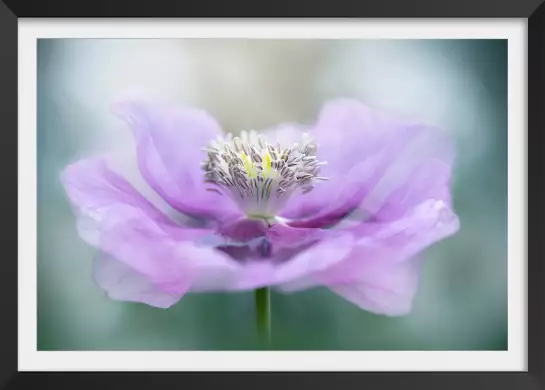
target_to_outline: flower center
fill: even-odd
[[[274,217],[294,192],[299,191],[306,193],[313,189],[317,181],[328,179],[318,176],[320,168],[326,162],[319,162],[316,157],[317,145],[307,134],[303,134],[300,142],[287,147],[282,147],[279,142],[274,146],[268,143],[264,135],[253,132],[242,131],[240,137],[234,137],[230,134],[211,141],[204,150],[208,153],[208,158],[202,164],[206,180],[211,186],[208,190],[217,192],[231,197],[249,217],[268,219]]]

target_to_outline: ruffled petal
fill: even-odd
[[[404,122],[387,117],[356,101],[340,100],[325,104],[313,133],[319,144],[318,158],[329,162],[322,170],[321,175],[329,177],[329,181],[319,183],[314,190],[293,200],[284,215],[293,221],[291,225],[305,227],[322,227],[334,224],[341,218],[359,208],[372,217],[393,219],[403,215],[411,208],[428,197],[443,194],[442,188],[448,187],[453,156],[453,150],[449,139],[439,130],[423,124]]]
[[[357,245],[383,248],[390,252],[389,258],[396,261],[405,261],[435,243],[456,233],[460,227],[460,220],[447,203],[441,200],[429,199],[412,209],[410,213],[401,218],[394,221],[380,222],[369,222],[344,228],[358,237]]]
[[[317,243],[298,252],[287,261],[277,261],[273,258],[256,258],[243,262],[219,260],[216,258],[212,261],[201,262],[196,265],[196,278],[191,287],[191,291],[229,291],[250,290],[262,287],[279,285],[321,272],[342,261],[349,254],[354,243],[354,237],[348,232],[331,232],[330,238]]]
[[[199,276],[191,289],[198,291],[236,290],[254,289],[264,286],[276,286],[283,291],[295,291],[320,285],[324,285],[344,291],[346,286],[357,286],[362,291],[362,285],[376,279],[377,284],[366,287],[366,291],[380,290],[380,285],[395,280],[394,275],[413,269],[403,263],[413,263],[413,257],[428,246],[458,230],[459,224],[457,217],[443,201],[430,200],[414,208],[411,214],[394,222],[373,222],[331,230],[298,228],[277,224],[265,228],[263,221],[238,221],[224,230],[224,234],[229,234],[231,239],[223,242],[233,248],[248,246],[254,241],[258,246],[262,239],[267,241],[272,248],[269,258],[259,250],[249,251],[249,255],[234,262],[223,262],[197,266]],[[215,241],[212,246],[222,247],[222,241]],[[408,292],[400,298],[413,299]],[[396,310],[384,308],[385,312],[393,314]],[[392,279],[387,278],[387,271],[392,270]],[[382,270],[384,274],[374,277],[375,273]],[[369,310],[379,311],[368,304]],[[394,288],[388,285],[384,289]]]
[[[300,229],[269,221],[241,219],[222,226],[218,231],[203,238],[201,243],[229,255],[232,260],[205,264],[201,262],[196,266],[197,281],[191,286],[194,291],[243,290],[280,284],[308,275],[312,275],[317,272],[341,261],[349,252],[354,240],[351,232],[339,232],[316,229]]]
[[[306,245],[311,244],[324,239],[329,239],[337,234],[326,230],[306,228],[298,228],[283,224],[284,223],[277,223],[267,229],[267,237],[273,247],[282,249],[287,248],[305,247]]]
[[[78,230],[83,239],[91,245],[96,246],[100,244],[101,235],[108,229],[129,220],[138,219],[146,220],[167,231],[174,231],[178,228],[171,220],[150,202],[140,195],[130,183],[109,168],[109,160],[101,156],[82,160],[67,166],[61,175],[61,179],[73,210],[78,217]]]
[[[367,259],[383,259],[379,261],[397,262],[401,263],[409,260],[431,245],[457,232],[460,226],[459,219],[445,203],[441,201],[430,200],[416,207],[410,215],[393,222],[373,222],[356,225],[342,229],[351,232],[356,238],[355,250],[346,259],[335,267],[328,270],[328,273],[319,275],[320,280],[326,284],[350,283],[357,280],[361,272],[360,267],[365,267]]]
[[[410,310],[412,301],[417,289],[419,262],[416,256],[423,250],[434,243],[455,233],[459,228],[459,220],[446,203],[440,200],[428,200],[414,208],[410,214],[395,221],[383,222],[370,222],[346,227],[338,230],[350,232],[356,237],[355,243],[350,252],[342,261],[325,270],[279,286],[281,291],[292,292],[322,284],[363,308],[372,312],[389,315],[404,315]]]
[[[404,315],[410,311],[417,288],[420,262],[417,257],[420,252],[432,244],[457,232],[459,228],[459,219],[442,200],[429,200],[414,209],[411,215],[393,222],[368,223],[349,229],[360,238],[349,256],[341,263],[316,277],[335,292],[361,307],[372,312],[389,315]]]
[[[162,308],[167,308],[173,305],[179,301],[183,294],[170,293],[163,291],[156,285],[143,275],[124,263],[116,260],[107,254],[101,253],[95,257],[94,266],[94,278],[95,282],[101,289],[105,291],[108,297],[113,300],[143,303],[152,306]]]
[[[350,254],[355,243],[355,239],[353,235],[346,232],[337,232],[329,231],[329,237],[318,243],[303,251],[291,260],[277,267],[275,285],[299,279],[317,273],[325,272],[341,262]]]
[[[157,105],[135,98],[116,102],[111,110],[129,125],[133,132],[137,145],[138,165],[141,173],[150,186],[156,191],[174,208],[185,214],[222,220],[240,214],[232,200],[217,193],[206,190],[201,163],[207,157],[203,150],[207,143],[221,135],[221,130],[214,118],[201,109]]]
[[[290,255],[302,250],[308,246],[326,238],[330,238],[334,233],[319,229],[299,228],[289,226],[282,223],[267,221],[259,219],[249,219],[241,218],[224,224],[214,233],[209,235],[201,241],[207,245],[225,249],[237,260],[261,258],[274,258],[274,262],[287,259]],[[237,255],[237,253],[245,253],[243,257]]]
[[[420,265],[419,259],[415,258],[405,262],[394,262],[378,257],[365,259],[360,269],[358,281],[350,284],[340,284],[329,287],[331,290],[363,309],[374,313],[392,316],[406,315],[411,311],[414,298],[418,288]],[[352,256],[363,256],[367,255],[365,250],[355,249]]]
[[[137,274],[147,279],[149,283],[164,293],[179,297],[189,289],[192,279],[193,261],[202,258],[225,255],[213,252],[211,248],[196,248],[197,243],[211,232],[207,230],[183,228],[175,224],[143,197],[124,179],[108,168],[107,160],[103,158],[94,158],[80,161],[67,167],[62,174],[62,180],[71,204],[79,220],[78,224],[83,239]],[[100,280],[106,279],[102,272]],[[105,282],[104,286],[110,288],[110,284]],[[113,269],[118,272],[120,267]]]

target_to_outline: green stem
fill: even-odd
[[[270,345],[271,337],[271,314],[270,295],[270,291],[268,287],[257,289],[255,291],[256,315],[256,323],[258,332],[261,339],[266,346]]]

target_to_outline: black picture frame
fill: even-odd
[[[451,1],[421,0],[417,1],[389,0],[370,2],[355,0],[312,0],[260,2],[234,0],[227,2],[206,0],[192,1],[160,1],[94,0],[89,2],[54,0],[1,0],[0,6],[0,123],[3,130],[0,142],[2,150],[0,154],[2,182],[0,209],[2,232],[1,239],[3,254],[0,264],[0,355],[0,386],[6,389],[31,389],[35,388],[72,389],[85,385],[94,388],[112,389],[127,386],[134,389],[165,388],[210,388],[228,385],[288,385],[299,388],[309,386],[329,388],[342,384],[343,388],[395,389],[400,387],[426,389],[545,389],[545,305],[542,299],[545,295],[543,247],[540,228],[545,216],[541,208],[533,208],[528,220],[534,227],[532,251],[528,251],[528,372],[453,373],[202,373],[17,373],[17,189],[17,173],[14,163],[18,156],[17,120],[18,116],[17,61],[18,18],[53,17],[328,17],[355,18],[398,17],[441,17],[526,18],[528,23],[528,138],[531,130],[533,141],[529,144],[534,150],[528,167],[529,177],[534,177],[532,191],[534,202],[544,199],[543,184],[545,177],[544,145],[545,117],[542,111],[545,107],[545,7],[542,0],[467,0]]]

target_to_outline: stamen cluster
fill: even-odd
[[[278,142],[276,146],[268,143],[264,135],[251,132],[242,131],[240,137],[233,137],[230,133],[224,138],[219,138],[210,142],[205,149],[209,157],[202,164],[206,180],[211,186],[209,190],[228,195],[249,215],[274,216],[285,203],[291,194],[299,190],[306,193],[312,190],[318,180],[327,180],[319,175],[320,166],[327,163],[318,161],[316,156],[317,144],[304,133],[301,142],[284,148]]]

